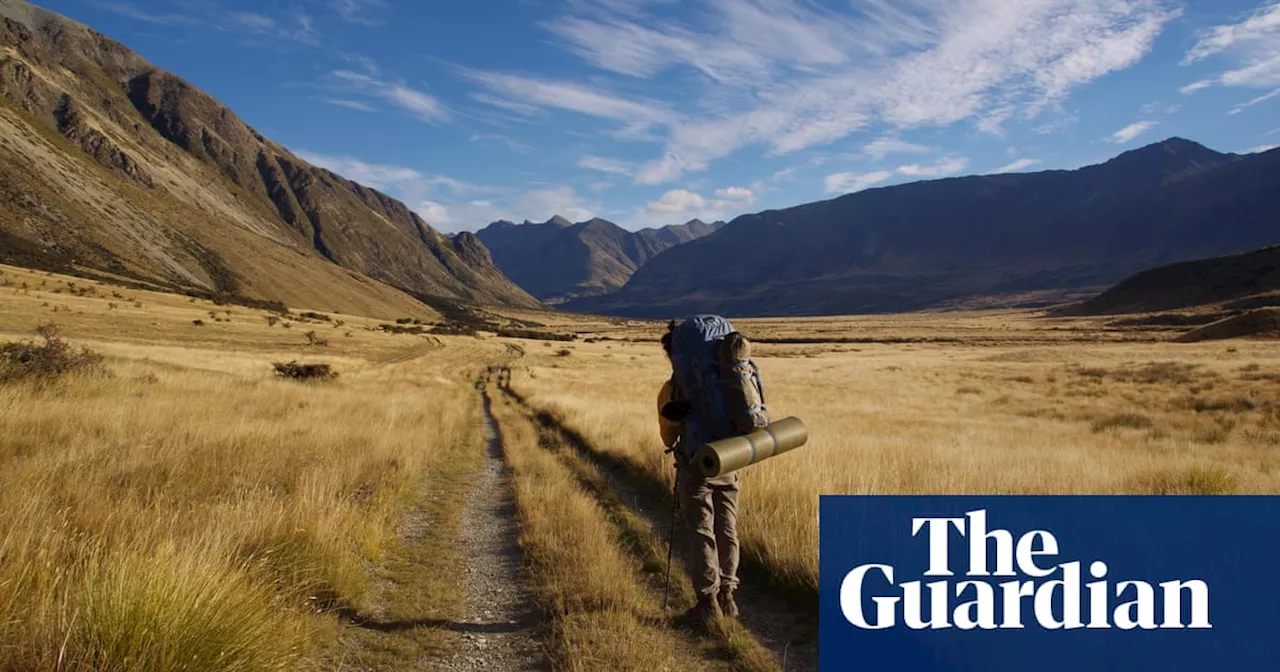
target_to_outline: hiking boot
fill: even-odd
[[[734,598],[734,590],[731,588],[721,589],[718,595],[718,605],[723,615],[732,618],[738,618],[740,612]]]
[[[677,623],[705,628],[715,620],[721,616],[720,607],[714,595],[700,595],[696,604],[676,619]]]

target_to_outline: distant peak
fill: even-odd
[[[1112,170],[1118,169],[1128,174],[1162,175],[1166,179],[1176,178],[1232,160],[1234,157],[1211,150],[1198,143],[1178,137],[1173,137],[1163,141],[1125,152],[1101,165]]]
[[[559,215],[555,215],[545,223],[563,227],[568,227],[573,225],[573,223],[567,219]]]
[[[1152,156],[1172,156],[1187,157],[1193,159],[1207,157],[1218,157],[1225,156],[1196,142],[1178,137],[1172,137],[1163,141],[1125,152],[1116,157],[1113,161],[1123,159],[1127,157]]]

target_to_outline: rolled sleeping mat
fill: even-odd
[[[696,450],[693,456],[693,463],[706,478],[718,477],[800,447],[807,442],[807,427],[796,417],[788,417],[747,434],[723,439],[705,444]]]

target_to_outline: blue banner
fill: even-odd
[[[1280,670],[1280,497],[996,496],[823,496],[820,508],[820,665],[822,670],[990,672],[1090,672],[1107,670],[1212,671]]]

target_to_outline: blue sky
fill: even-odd
[[[1019,170],[1073,169],[1176,134],[1221,151],[1246,152],[1280,144],[1280,0],[558,0],[46,0],[42,5],[87,23],[216,96],[258,130],[311,161],[401,198],[442,231],[475,230],[498,218],[544,220],[557,213],[578,221],[597,215],[631,228],[713,219],[833,197],[850,191],[937,177]]]

